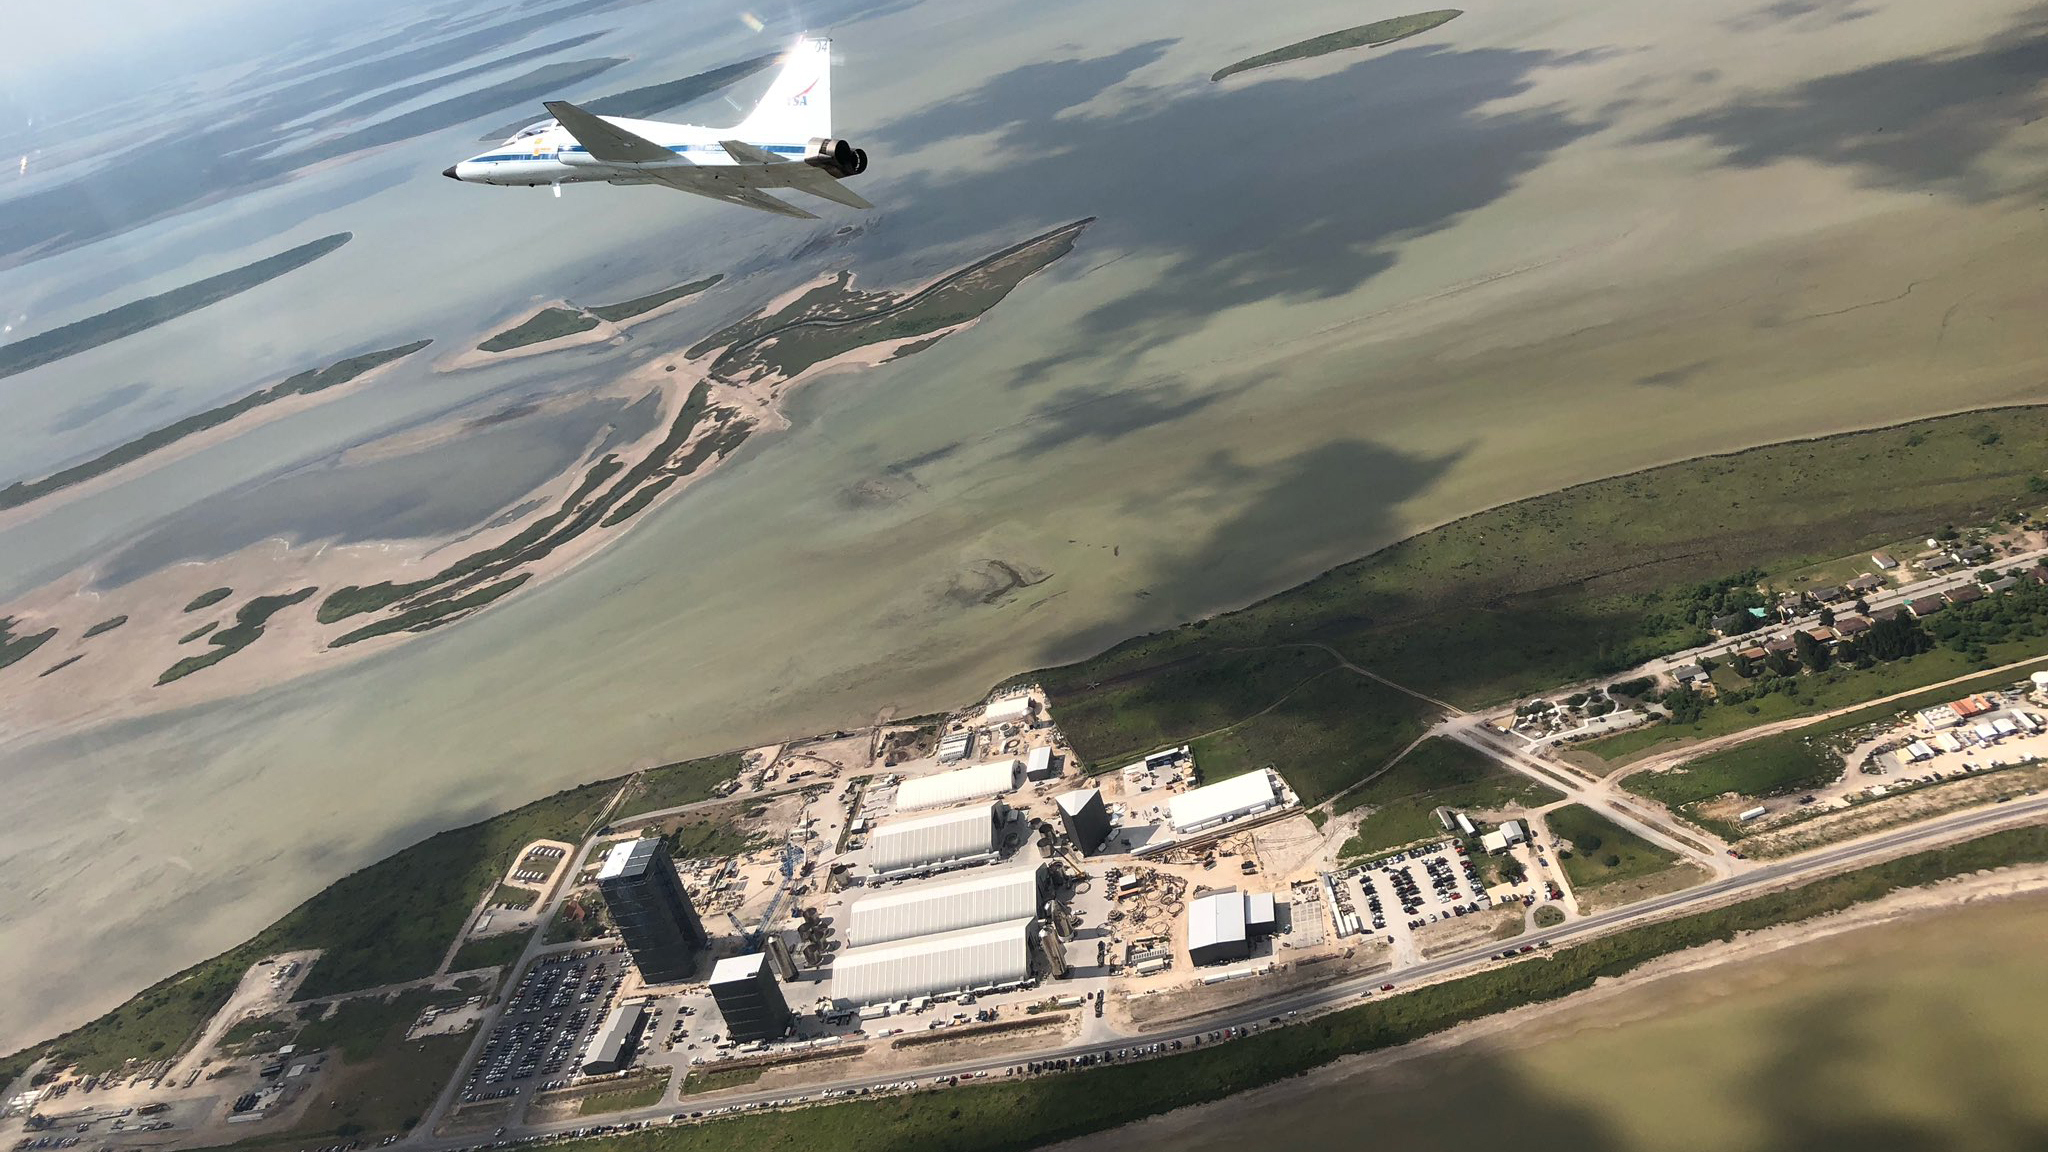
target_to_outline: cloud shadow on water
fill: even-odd
[[[1740,167],[1762,167],[1794,159],[1853,170],[1864,184],[1875,187],[1938,192],[1974,202],[1994,198],[2008,190],[1982,163],[2021,127],[2048,115],[2048,6],[2037,7],[2010,28],[1972,49],[1931,53],[1819,76],[1774,92],[1750,94],[1722,106],[1679,119],[1648,138],[1655,141],[1703,140],[1721,151],[1724,163]]]
[[[1191,79],[1167,88],[1130,83],[1133,74],[1162,60],[1170,45],[1155,40],[1081,59],[1024,64],[936,107],[880,129],[878,140],[922,143],[954,137],[993,135],[983,154],[1003,161],[911,173],[889,192],[898,216],[929,221],[998,215],[1007,207],[1026,217],[1100,216],[1084,243],[1121,250],[1160,269],[1152,282],[1083,316],[1043,357],[1019,369],[1013,382],[1028,385],[1063,363],[1106,360],[1105,375],[1120,378],[1143,352],[1213,323],[1220,312],[1261,301],[1315,300],[1346,294],[1392,266],[1402,243],[1442,229],[1504,195],[1553,153],[1603,126],[1554,108],[1492,109],[1530,89],[1537,70],[1570,65],[1575,58],[1547,51],[1423,46],[1366,56],[1335,72],[1309,76],[1275,74],[1224,86]],[[1065,115],[1120,85],[1121,109]]]

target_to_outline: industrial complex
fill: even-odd
[[[1256,1018],[1262,1004],[1322,987],[1391,991],[1402,974],[1530,954],[1544,941],[1501,948],[1496,941],[1593,922],[1560,861],[1598,840],[1564,841],[1544,823],[1550,809],[1594,795],[1592,784],[1538,807],[1422,807],[1424,834],[1376,855],[1351,849],[1359,815],[1312,822],[1282,775],[1268,766],[1208,778],[1192,746],[1169,747],[1119,765],[1085,765],[1068,746],[1041,692],[1025,688],[934,723],[891,725],[750,751],[716,798],[644,813],[616,810],[581,843],[538,840],[515,853],[496,892],[473,912],[449,958],[505,942],[519,954],[479,969],[450,968],[420,987],[425,1006],[407,1037],[458,1036],[467,1045],[451,1085],[420,1128],[442,1142],[514,1128],[556,1133],[596,1101],[648,1097],[679,1120],[708,1115],[733,1093],[811,1100],[811,1084],[844,1080],[899,1086],[993,1053],[1063,1051],[1174,1029],[1198,1042],[1240,1033],[1201,1028],[1203,1020]],[[317,952],[265,958],[192,1051],[133,1073],[108,1099],[164,1100],[155,1123],[188,1130],[192,1146],[292,1131],[325,1096],[339,1063],[294,1041],[311,1034],[290,1004]],[[2024,690],[1970,695],[1864,730],[1844,761],[1862,769],[1800,801],[1772,799],[1728,817],[1761,829],[1796,828],[1814,812],[1892,790],[2048,757],[2048,673]],[[49,1123],[76,1077],[10,1100],[17,1121]],[[1630,830],[1656,838],[1662,829],[1607,806]],[[1562,768],[1525,768],[1547,783],[1570,784]]]

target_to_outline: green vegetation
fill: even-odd
[[[241,267],[103,312],[0,347],[0,378],[10,376],[140,332],[251,289],[327,255],[353,238],[347,231],[327,236]]]
[[[458,1033],[405,1041],[405,1034],[426,1007],[461,1001],[468,993],[413,990],[392,997],[352,999],[339,1004],[327,1018],[306,1024],[294,1041],[301,1049],[338,1051],[343,1064],[323,1081],[299,1122],[284,1136],[237,1143],[231,1147],[263,1147],[275,1144],[298,1145],[310,1137],[353,1137],[406,1131],[419,1122],[456,1069],[471,1037]]]
[[[1534,925],[1538,928],[1545,928],[1554,927],[1563,923],[1566,917],[1563,909],[1555,903],[1544,903],[1539,905],[1534,909],[1533,918]]]
[[[618,807],[620,813],[629,816],[676,807],[713,798],[718,786],[737,777],[743,765],[743,756],[738,753],[727,753],[714,756],[665,764],[639,772],[631,778]]]
[[[210,621],[180,638],[179,644],[186,644],[205,636],[214,631],[219,625],[221,621]]]
[[[543,935],[543,943],[556,944],[572,941],[596,939],[609,934],[611,926],[608,913],[601,899],[593,893],[583,893],[569,898],[548,924]]]
[[[691,1067],[680,1088],[680,1094],[685,1096],[721,1091],[753,1084],[758,1081],[766,1070],[764,1065],[753,1065],[730,1068],[721,1068],[699,1064]]]
[[[1233,675],[1234,668],[1318,642],[1403,685],[1477,709],[1558,685],[1609,676],[1699,641],[1700,588],[1726,587],[1727,572],[1786,570],[1949,523],[1977,523],[2032,506],[2025,480],[2039,471],[2038,454],[2023,446],[2048,441],[2048,408],[2025,407],[1962,415],[1694,460],[1574,487],[1489,510],[1415,536],[1239,611],[1125,642],[1089,660],[1036,674],[1051,694],[1052,708],[1083,760],[1098,765],[1228,724],[1277,701],[1294,685]],[[1989,446],[1971,432],[1995,418],[2005,434]],[[1880,664],[1866,684],[1918,672]]]
[[[1561,864],[1575,891],[1583,892],[1601,885],[1640,879],[1662,872],[1678,862],[1678,855],[1653,844],[1582,804],[1572,804],[1550,811],[1544,818],[1554,836],[1569,841],[1573,850],[1556,852]]]
[[[577,1115],[596,1115],[652,1106],[659,1103],[665,1094],[671,1073],[666,1070],[643,1072],[606,1086],[605,1090],[581,1096],[577,1105]]]
[[[1374,810],[1362,820],[1356,833],[1342,846],[1341,855],[1347,858],[1370,856],[1421,841],[1442,838],[1446,833],[1432,813],[1439,806],[1478,810],[1499,810],[1514,805],[1536,807],[1562,798],[1562,794],[1515,772],[1465,745],[1445,738],[1432,738],[1416,746],[1384,773],[1340,797],[1334,806],[1341,812],[1368,805]]]
[[[1834,912],[1890,893],[1990,867],[2048,859],[2048,827],[2028,827],[1896,860],[1728,906],[1622,932],[1370,1002],[1308,1021],[1161,1058],[1020,1081],[993,1081],[922,1093],[644,1130],[597,1140],[590,1152],[725,1152],[733,1148],[789,1150],[830,1145],[839,1152],[1018,1152],[1275,1082],[1350,1054],[1391,1048],[1472,1020],[1572,994],[1671,953],[1731,939],[1742,933]]]
[[[505,906],[518,910],[523,910],[531,907],[537,898],[537,893],[534,889],[508,884],[499,884],[490,898],[490,903]]]
[[[117,1068],[124,1060],[161,1058],[178,1052],[229,996],[243,974],[258,958],[286,950],[316,947],[325,950],[298,991],[299,998],[315,998],[430,976],[479,895],[494,885],[524,846],[542,837],[578,842],[606,811],[619,782],[613,780],[564,791],[481,822],[442,832],[335,882],[241,946],[157,983],[107,1014],[69,1033],[0,1061],[0,1082],[43,1051],[68,1057],[90,1073]]]
[[[1428,31],[1462,15],[1462,10],[1438,10],[1387,19],[1319,36],[1241,60],[1213,73],[1210,80],[1219,81],[1234,74],[1291,61],[1310,58],[1361,46],[1377,47]]]
[[[189,613],[209,607],[223,600],[232,595],[232,588],[226,587],[219,587],[203,592],[196,596],[184,607],[183,612]]]
[[[354,1063],[368,1059],[374,1055],[395,1029],[400,1037],[432,1002],[429,993],[415,990],[388,997],[365,997],[346,1000],[336,1005],[322,1018],[306,1024],[294,1041],[305,1051],[338,1049],[345,1060]]]
[[[1274,707],[1220,732],[1195,740],[1191,750],[1206,780],[1213,781],[1269,766],[1279,770],[1306,805],[1318,804],[1347,785],[1388,765],[1401,750],[1421,736],[1436,711],[1406,694],[1342,669],[1316,676],[1280,700]]]
[[[47,677],[75,663],[84,658],[84,653],[79,653],[65,659],[39,673],[38,678]]]
[[[615,304],[595,306],[588,309],[589,313],[601,320],[614,323],[638,316],[674,301],[706,290],[723,280],[722,274],[715,274],[707,278],[690,282]]]
[[[1721,749],[1670,771],[1638,773],[1624,780],[1624,788],[1674,807],[1731,792],[1756,799],[1816,788],[1842,775],[1843,759],[1814,736],[1785,740],[1764,739]]]
[[[289,1025],[267,1016],[249,1016],[236,1021],[222,1034],[221,1043],[228,1046],[246,1045],[260,1036],[280,1035],[288,1029]]]
[[[481,608],[518,588],[530,578],[531,573],[521,573],[509,579],[449,600],[424,604],[349,631],[331,641],[328,647],[335,648],[378,636],[402,631],[421,632],[439,626],[464,613]]]
[[[496,353],[558,339],[590,330],[600,322],[597,317],[584,310],[549,306],[514,327],[492,335],[478,346],[480,351]]]
[[[229,628],[212,633],[207,639],[212,648],[204,653],[179,660],[158,677],[157,685],[161,686],[218,663],[253,643],[264,633],[267,621],[278,611],[308,599],[318,589],[307,586],[291,594],[259,596],[246,603],[237,611],[236,623]]]
[[[83,639],[89,639],[115,629],[126,623],[130,617],[126,615],[118,615],[90,626],[83,634]]]
[[[723,381],[744,382],[771,376],[790,378],[820,363],[865,346],[923,336],[973,320],[991,309],[1021,282],[1067,254],[1092,218],[1077,221],[1011,246],[946,275],[921,290],[900,298],[886,292],[871,293],[850,289],[851,273],[842,272],[833,282],[812,289],[776,313],[756,313],[718,331],[686,352],[692,360],[715,348],[725,348],[712,363],[709,374]]]
[[[1738,838],[1748,833],[1744,827],[1702,816],[1699,804],[1730,792],[1758,799],[1808,790],[1838,778],[1846,771],[1842,755],[1858,729],[1892,720],[1901,715],[1983,691],[2000,689],[2027,677],[2026,668],[1983,675],[1960,683],[1849,712],[1814,724],[1761,737],[1704,755],[1666,771],[1637,773],[1622,780],[1623,788],[1671,806],[1676,812],[1728,838]]]
[[[13,629],[17,622],[14,617],[0,617],[0,668],[4,668],[26,657],[56,635],[58,630],[54,627],[38,633],[16,634]]]
[[[731,822],[719,819],[684,820],[676,830],[664,837],[673,856],[679,859],[702,859],[737,855],[757,847],[765,841],[762,837],[749,834]]]
[[[523,953],[531,934],[522,930],[468,940],[458,949],[451,964],[450,971],[458,972],[510,965],[518,960]]]
[[[1578,750],[1594,754],[1616,767],[1652,753],[1674,750],[1687,744],[1771,723],[1829,711],[1968,674],[1980,665],[1960,652],[1939,650],[1864,669],[1833,667],[1817,674],[1772,678],[1770,691],[1744,699],[1733,699],[1700,709],[1694,722],[1647,725],[1576,745]],[[1998,646],[1997,661],[2008,662],[2039,653],[2047,645],[2018,641]]]
[[[409,599],[414,603],[398,616],[351,631],[331,642],[334,647],[397,630],[421,630],[445,622],[452,614],[480,607],[516,588],[528,576],[524,573],[488,588],[478,588],[523,565],[542,559],[600,522],[628,494],[661,472],[679,473],[692,469],[712,450],[725,451],[745,437],[752,426],[728,408],[710,410],[708,386],[700,383],[683,402],[663,441],[630,467],[609,453],[587,471],[582,481],[557,509],[535,520],[506,541],[464,556],[431,576],[403,584],[348,585],[334,591],[319,605],[317,620],[330,624],[360,613],[377,611]],[[687,455],[682,451],[700,422],[709,418],[722,430],[701,440]]]
[[[674,475],[663,475],[656,478],[633,493],[633,495],[613,509],[600,523],[599,527],[612,527],[636,515],[643,510],[677,479]]]
[[[247,395],[230,403],[190,416],[114,448],[90,460],[33,481],[17,481],[0,490],[0,509],[15,507],[107,473],[193,435],[225,424],[255,409],[295,395],[309,395],[342,385],[373,369],[426,348],[431,341],[425,340],[349,358],[323,369],[301,372],[272,387]],[[186,611],[206,606],[196,600]]]
[[[1335,658],[1316,648],[1293,646],[1246,652],[1223,650],[1191,652],[1187,657],[1129,676],[1101,675],[1093,662],[1051,670],[1046,675],[1061,728],[1087,763],[1099,770],[1117,767],[1136,756],[1242,722],[1307,682],[1336,668]]]

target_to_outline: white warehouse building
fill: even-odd
[[[870,868],[877,874],[887,876],[935,870],[992,860],[1000,853],[1000,832],[1009,812],[1004,805],[994,802],[891,820],[877,826],[870,837],[868,851]]]
[[[840,953],[831,966],[831,995],[835,1000],[854,1005],[868,1005],[929,995],[947,995],[1019,984],[1030,979],[1035,919],[1020,919],[852,949]]]
[[[886,888],[863,896],[851,904],[846,939],[850,948],[862,948],[904,939],[1035,917],[1039,910],[1044,874],[1043,863],[980,870],[958,876]]]
[[[1247,815],[1275,807],[1280,803],[1280,797],[1270,773],[1262,769],[1188,791],[1174,797],[1169,803],[1169,820],[1176,831],[1183,834],[1199,831]]]
[[[897,810],[905,811],[950,806],[972,800],[1004,796],[1021,785],[1023,777],[1023,764],[1015,758],[962,767],[929,775],[904,779],[897,788],[894,805]]]

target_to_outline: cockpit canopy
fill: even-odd
[[[504,144],[513,144],[541,134],[556,127],[559,123],[553,119],[548,119],[527,126],[506,140]]]

